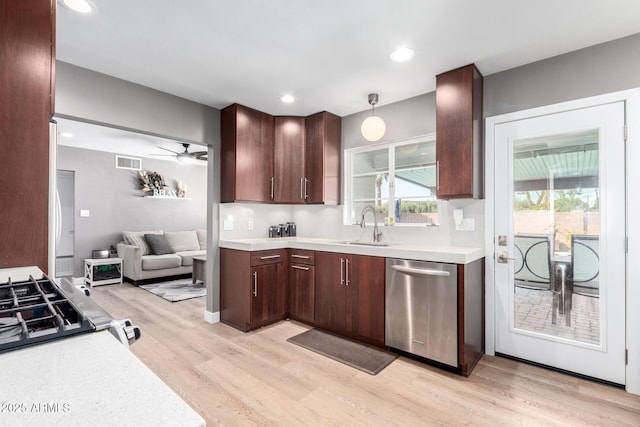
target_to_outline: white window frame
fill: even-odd
[[[354,155],[369,151],[388,149],[389,161],[389,185],[388,212],[393,212],[394,207],[390,204],[395,201],[395,148],[406,145],[429,141],[435,141],[436,133],[430,133],[394,142],[385,142],[345,149],[343,158],[345,159],[344,172],[344,196],[343,225],[359,225],[351,222],[353,206],[353,161]],[[439,226],[439,220],[437,224],[411,223],[395,223],[394,226],[405,227],[412,227]],[[438,205],[438,214],[440,215],[442,208],[439,198],[437,199]],[[367,223],[367,225],[372,225],[372,223]]]

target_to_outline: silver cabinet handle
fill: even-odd
[[[429,269],[425,269],[415,268],[394,265],[390,267],[394,270],[405,273],[409,273],[422,275],[441,276],[447,277],[451,274],[447,271]]]
[[[346,262],[345,272],[346,278],[346,286],[349,286],[350,281],[349,280],[349,260],[347,257]]]
[[[292,254],[292,258],[309,259],[310,259],[310,256],[299,255],[297,254]]]
[[[341,258],[341,262],[340,271],[341,279],[340,284],[343,285],[344,283],[344,258]]]
[[[280,258],[280,255],[270,255],[268,256],[261,256],[260,259],[263,260],[271,259]]]
[[[311,268],[307,267],[295,265],[290,266],[295,269],[303,270],[307,271]]]
[[[253,293],[254,297],[257,297],[257,272],[256,270],[253,274],[254,278],[254,289]]]
[[[304,178],[302,176],[300,179],[300,198],[303,199],[304,199],[304,191],[303,182]]]
[[[304,200],[306,200],[308,198],[307,189],[308,180],[305,176],[304,181]]]
[[[438,161],[436,161],[436,190],[439,191],[440,189],[440,181],[439,177],[440,173],[440,162]]]
[[[274,177],[271,177],[271,196],[270,194],[271,199],[274,199],[274,195],[275,179]]]

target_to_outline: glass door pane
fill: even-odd
[[[530,139],[514,140],[513,149],[514,204],[513,208],[514,240],[514,328],[595,345],[600,344],[600,280],[599,269],[600,206],[598,129]]]

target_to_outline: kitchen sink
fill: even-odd
[[[339,241],[335,243],[350,245],[354,245],[371,246],[381,247],[390,246],[390,243],[384,242],[363,241],[359,241],[355,240],[357,241]]]

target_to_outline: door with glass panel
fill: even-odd
[[[624,102],[618,102],[497,124],[495,129],[495,218],[496,352],[619,384],[625,384],[625,195]]]

